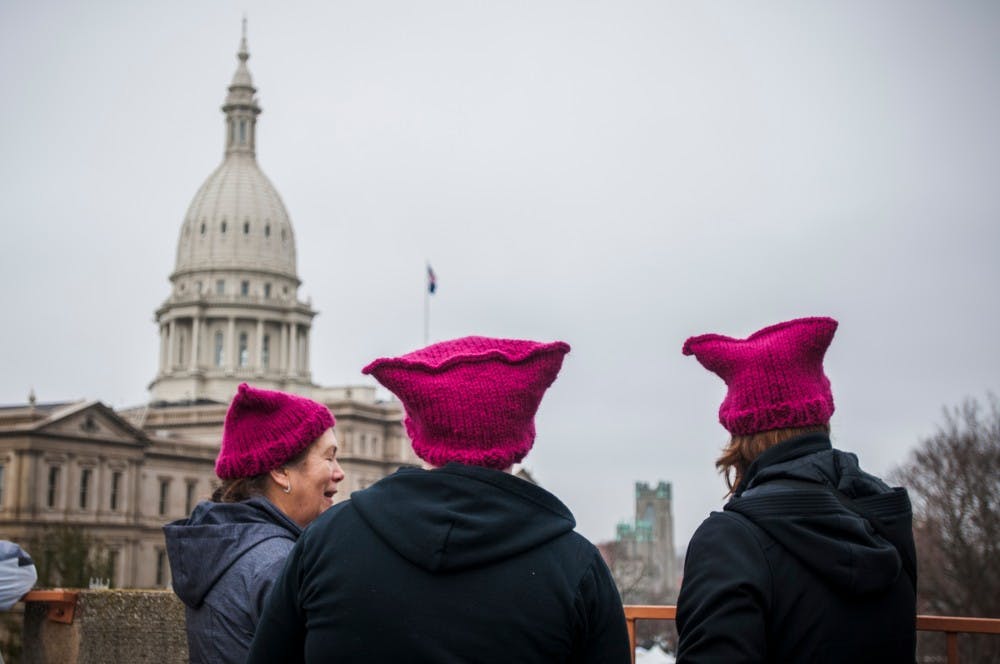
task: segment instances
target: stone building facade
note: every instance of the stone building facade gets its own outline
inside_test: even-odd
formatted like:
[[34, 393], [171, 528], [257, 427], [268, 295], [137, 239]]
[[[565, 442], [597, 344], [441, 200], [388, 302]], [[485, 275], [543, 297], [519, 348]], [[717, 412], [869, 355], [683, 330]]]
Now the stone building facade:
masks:
[[346, 477], [337, 496], [339, 500], [403, 466], [419, 465], [401, 424], [402, 409], [397, 400], [379, 400], [374, 386], [321, 387], [313, 383], [309, 366], [311, 321], [317, 312], [299, 298], [294, 235], [290, 218], [277, 192], [256, 162], [257, 119], [261, 112], [247, 64], [249, 56], [244, 28], [236, 69], [222, 109], [225, 116], [223, 162], [196, 192], [181, 225], [170, 293], [155, 313], [161, 339], [157, 372], [150, 385], [149, 403], [117, 412], [96, 401], [38, 404], [32, 396], [25, 404], [0, 407], [0, 537], [26, 543], [53, 525], [78, 525], [111, 554], [114, 587], [166, 587], [170, 582], [161, 526], [186, 516], [197, 502], [210, 496], [218, 480], [213, 472], [228, 403], [241, 382], [301, 394], [326, 404], [336, 416], [341, 465]]

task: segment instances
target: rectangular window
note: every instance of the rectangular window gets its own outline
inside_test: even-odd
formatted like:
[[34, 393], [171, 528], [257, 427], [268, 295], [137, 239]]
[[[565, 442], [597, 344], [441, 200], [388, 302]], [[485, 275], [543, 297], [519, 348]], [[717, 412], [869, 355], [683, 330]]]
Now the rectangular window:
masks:
[[264, 369], [269, 368], [270, 344], [270, 339], [269, 335], [264, 334], [262, 342], [262, 365]]
[[58, 494], [58, 488], [60, 473], [60, 468], [56, 466], [50, 466], [48, 476], [47, 499], [47, 506], [53, 509], [56, 505]]
[[0, 464], [0, 507], [2, 507], [4, 503], [5, 477], [5, 465]]
[[156, 575], [155, 586], [164, 586], [166, 578], [166, 555], [164, 549], [156, 549]]
[[264, 288], [264, 294], [265, 298], [270, 298], [271, 296], [271, 284], [269, 283], [265, 283]]
[[215, 367], [223, 367], [224, 340], [223, 333], [220, 331], [215, 333], [214, 344], [214, 351]]
[[216, 294], [221, 295], [225, 295], [225, 280], [216, 280]]
[[195, 501], [197, 482], [196, 480], [189, 480], [186, 485], [185, 510], [185, 514], [190, 514], [193, 509]]
[[91, 481], [92, 469], [88, 468], [83, 468], [81, 471], [80, 481], [79, 504], [80, 509], [85, 509], [88, 507], [89, 497], [89, 492]]
[[108, 551], [108, 562], [110, 587], [115, 587], [116, 583], [119, 557], [119, 551], [116, 549]]
[[169, 491], [170, 483], [169, 479], [161, 479], [159, 485], [159, 505], [158, 510], [160, 515], [167, 515], [169, 496]]
[[249, 362], [248, 339], [248, 335], [245, 333], [240, 333], [239, 337], [238, 356], [239, 366], [244, 367], [248, 366]]
[[114, 471], [112, 474], [110, 492], [110, 510], [115, 511], [119, 510], [120, 498], [120, 493], [122, 476], [122, 472], [118, 471]]
[[249, 295], [249, 281], [245, 280], [241, 282], [240, 290], [240, 294], [244, 296]]

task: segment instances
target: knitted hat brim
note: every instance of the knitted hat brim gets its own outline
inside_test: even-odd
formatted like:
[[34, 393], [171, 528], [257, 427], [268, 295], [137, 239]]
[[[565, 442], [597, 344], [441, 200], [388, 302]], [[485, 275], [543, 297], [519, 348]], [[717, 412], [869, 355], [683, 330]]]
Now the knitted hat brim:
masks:
[[536, 356], [550, 353], [554, 351], [560, 351], [564, 354], [570, 351], [570, 345], [562, 341], [545, 344], [538, 344], [534, 348], [504, 351], [497, 349], [491, 349], [476, 353], [471, 353], [456, 357], [447, 358], [435, 363], [425, 360], [419, 360], [406, 357], [386, 358], [379, 358], [366, 365], [361, 372], [366, 375], [372, 374], [378, 370], [388, 368], [397, 368], [438, 373], [445, 371], [454, 366], [461, 364], [487, 362], [499, 360], [511, 364], [517, 364], [530, 360]]

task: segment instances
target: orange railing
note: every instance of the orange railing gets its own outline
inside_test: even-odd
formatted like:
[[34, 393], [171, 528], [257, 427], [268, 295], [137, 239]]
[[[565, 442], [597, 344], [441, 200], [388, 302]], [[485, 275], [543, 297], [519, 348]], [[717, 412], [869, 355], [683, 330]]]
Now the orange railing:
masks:
[[[916, 621], [916, 630], [921, 631], [944, 633], [946, 637], [947, 659], [948, 664], [958, 664], [958, 633], [1000, 635], [1000, 619], [918, 615]], [[632, 660], [634, 664], [635, 652], [635, 628], [637, 620], [674, 620], [676, 616], [676, 606], [626, 605], [625, 610], [628, 632], [631, 644]]]

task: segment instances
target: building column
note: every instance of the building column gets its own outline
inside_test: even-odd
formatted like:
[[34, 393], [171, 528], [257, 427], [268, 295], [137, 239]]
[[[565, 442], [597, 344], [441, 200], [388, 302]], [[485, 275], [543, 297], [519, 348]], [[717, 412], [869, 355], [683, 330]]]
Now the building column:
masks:
[[303, 327], [303, 337], [302, 341], [303, 345], [302, 362], [302, 372], [308, 376], [310, 361], [309, 363], [310, 353], [310, 340], [308, 328]]
[[160, 345], [159, 368], [161, 375], [164, 371], [166, 366], [166, 351], [167, 329], [164, 324], [160, 324]]
[[262, 318], [257, 318], [256, 343], [256, 358], [255, 365], [258, 373], [263, 373], [263, 327], [264, 327]]
[[290, 374], [293, 375], [298, 375], [299, 371], [298, 364], [298, 355], [297, 351], [298, 341], [298, 328], [297, 324], [292, 323], [290, 326], [290, 356], [289, 360]]
[[227, 333], [225, 359], [225, 368], [227, 372], [232, 373], [236, 365], [235, 358], [236, 349], [235, 336], [235, 317], [229, 317]]
[[281, 326], [281, 333], [277, 356], [278, 369], [281, 374], [287, 374], [286, 352], [287, 338], [287, 323], [283, 323]]
[[189, 365], [190, 370], [194, 371], [198, 369], [199, 341], [200, 333], [200, 320], [197, 315], [192, 318], [191, 358]]
[[174, 368], [175, 347], [176, 337], [176, 320], [170, 319], [168, 327], [167, 363], [168, 370], [172, 372]]

